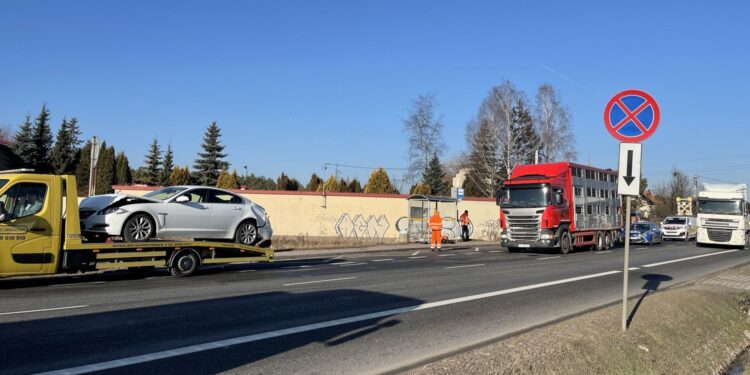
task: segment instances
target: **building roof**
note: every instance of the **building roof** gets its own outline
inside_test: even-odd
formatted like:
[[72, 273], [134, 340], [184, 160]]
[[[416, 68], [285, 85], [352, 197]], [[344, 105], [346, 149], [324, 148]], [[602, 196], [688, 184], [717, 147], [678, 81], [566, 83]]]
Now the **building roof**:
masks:
[[456, 199], [449, 197], [442, 196], [426, 195], [412, 195], [407, 198], [407, 200], [424, 201], [434, 202], [447, 203], [453, 203], [457, 201]]

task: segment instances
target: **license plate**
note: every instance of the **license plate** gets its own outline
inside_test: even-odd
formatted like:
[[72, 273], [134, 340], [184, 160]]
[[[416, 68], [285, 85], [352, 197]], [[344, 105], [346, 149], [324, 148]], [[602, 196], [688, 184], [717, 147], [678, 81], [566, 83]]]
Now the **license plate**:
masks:
[[530, 246], [530, 244], [519, 244], [518, 247], [523, 248], [529, 248]]

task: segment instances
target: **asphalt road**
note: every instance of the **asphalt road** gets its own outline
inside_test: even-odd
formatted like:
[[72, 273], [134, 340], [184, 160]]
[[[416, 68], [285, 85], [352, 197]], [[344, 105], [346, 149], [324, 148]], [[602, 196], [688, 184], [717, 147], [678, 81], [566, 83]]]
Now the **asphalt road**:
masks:
[[[563, 256], [552, 254], [508, 254], [504, 249], [483, 247], [432, 254], [429, 250], [287, 260], [265, 265], [239, 265], [206, 270], [191, 278], [174, 278], [161, 273], [142, 279], [121, 271], [87, 276], [0, 280], [0, 374], [19, 374], [45, 372], [72, 373], [101, 370], [105, 373], [212, 374], [221, 372], [263, 374], [363, 374], [395, 371], [613, 302], [621, 298], [623, 252], [619, 249], [599, 253], [579, 252]], [[634, 246], [631, 252], [630, 294], [637, 297], [647, 288], [663, 288], [750, 261], [750, 251], [698, 248], [693, 243], [668, 243], [652, 247]]]

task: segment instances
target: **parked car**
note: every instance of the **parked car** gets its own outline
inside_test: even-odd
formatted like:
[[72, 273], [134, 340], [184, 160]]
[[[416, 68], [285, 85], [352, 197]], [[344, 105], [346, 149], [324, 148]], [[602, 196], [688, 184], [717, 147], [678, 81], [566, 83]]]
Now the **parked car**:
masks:
[[271, 245], [272, 227], [265, 210], [260, 206], [245, 198], [225, 190], [199, 186], [172, 186], [151, 192], [141, 197], [122, 194], [111, 194], [88, 197], [81, 202], [79, 212], [83, 234], [87, 238], [103, 238], [120, 235], [126, 242], [140, 242], [147, 241], [155, 237], [181, 237], [185, 238], [233, 240], [238, 243], [266, 247]]
[[688, 241], [697, 237], [697, 220], [695, 217], [685, 216], [672, 216], [666, 218], [662, 223], [662, 228], [665, 239], [675, 240], [680, 239], [678, 240]]
[[640, 243], [652, 245], [655, 244], [659, 244], [663, 242], [663, 233], [657, 225], [649, 221], [641, 221], [631, 224], [630, 233], [630, 243]]

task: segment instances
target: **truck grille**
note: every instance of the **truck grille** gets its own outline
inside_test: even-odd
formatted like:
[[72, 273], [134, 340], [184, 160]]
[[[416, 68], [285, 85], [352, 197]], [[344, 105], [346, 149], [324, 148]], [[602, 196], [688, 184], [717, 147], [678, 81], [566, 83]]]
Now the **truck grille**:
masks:
[[539, 218], [538, 214], [533, 216], [507, 216], [507, 220], [510, 239], [515, 240], [538, 241], [540, 233], [539, 222]]
[[732, 234], [732, 231], [728, 230], [724, 230], [708, 229], [708, 234], [709, 240], [713, 241], [714, 242], [729, 242], [731, 238]]
[[712, 226], [719, 227], [736, 229], [738, 226], [738, 221], [730, 219], [706, 219], [705, 222], [705, 226]]

